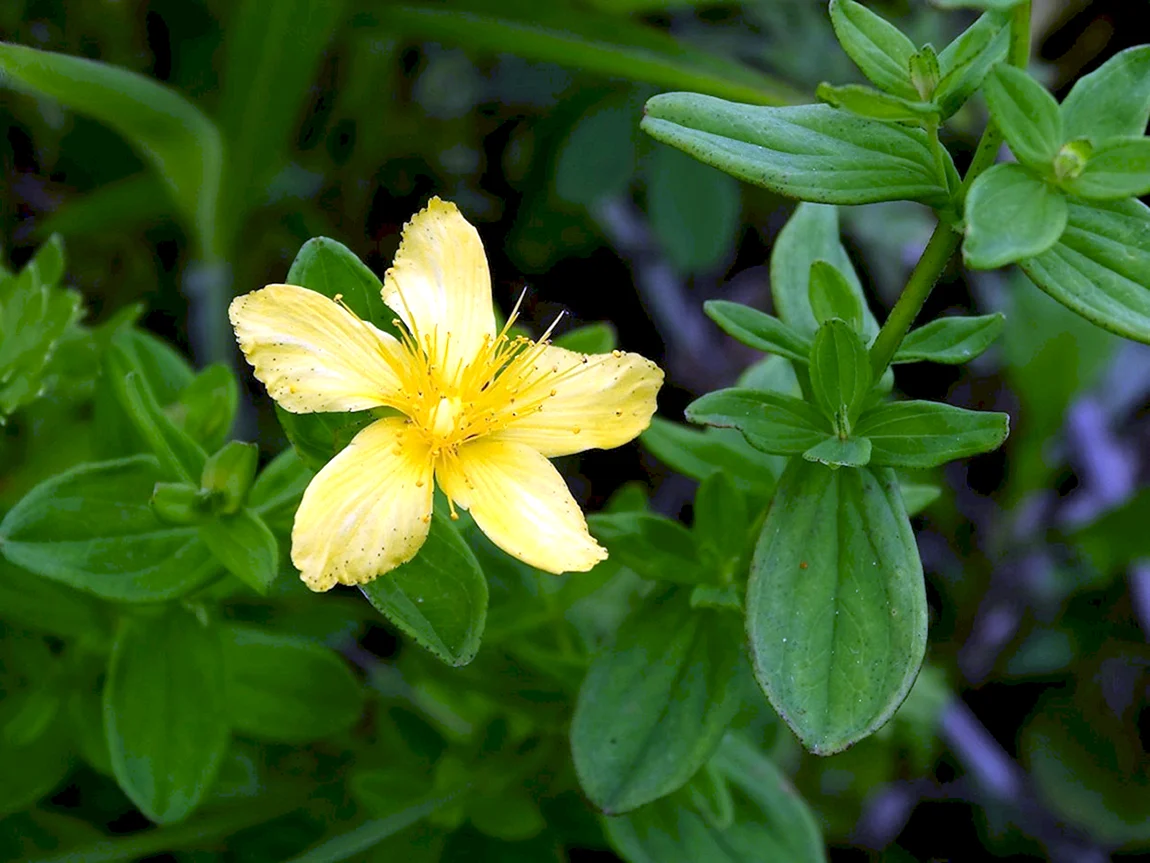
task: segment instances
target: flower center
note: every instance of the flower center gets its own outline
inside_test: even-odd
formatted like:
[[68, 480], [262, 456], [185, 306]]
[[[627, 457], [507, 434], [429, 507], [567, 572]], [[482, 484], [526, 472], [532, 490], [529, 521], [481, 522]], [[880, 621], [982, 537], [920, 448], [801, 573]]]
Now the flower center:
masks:
[[453, 438], [462, 423], [464, 411], [462, 400], [458, 397], [441, 396], [438, 402], [432, 408], [428, 417], [427, 430], [435, 443], [441, 446], [450, 445], [449, 441]]

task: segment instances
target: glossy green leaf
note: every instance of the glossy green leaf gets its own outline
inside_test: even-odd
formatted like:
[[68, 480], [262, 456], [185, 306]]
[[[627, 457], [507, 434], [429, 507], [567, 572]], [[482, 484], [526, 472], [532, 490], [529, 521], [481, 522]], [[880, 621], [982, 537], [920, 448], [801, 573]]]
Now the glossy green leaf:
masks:
[[38, 50], [24, 46], [0, 43], [0, 70], [5, 85], [54, 99], [70, 109], [94, 118], [119, 132], [154, 166], [171, 190], [174, 202], [208, 247], [214, 246], [215, 217], [221, 177], [222, 147], [218, 129], [199, 109], [169, 87], [134, 72], [87, 59]]
[[738, 488], [749, 494], [766, 497], [773, 490], [777, 472], [776, 464], [771, 457], [750, 446], [739, 432], [717, 429], [696, 429], [655, 416], [641, 436], [642, 443], [654, 456], [678, 472], [698, 480], [720, 470], [729, 473]]
[[816, 321], [821, 325], [833, 318], [844, 320], [853, 330], [860, 331], [862, 326], [863, 312], [863, 303], [851, 284], [836, 267], [823, 260], [817, 260], [812, 264], [809, 283], [809, 302]]
[[831, 319], [820, 326], [815, 336], [811, 350], [810, 369], [812, 391], [816, 402], [841, 435], [847, 435], [871, 388], [873, 376], [867, 351], [858, 335], [845, 321]]
[[229, 742], [226, 706], [226, 668], [218, 629], [203, 624], [182, 608], [172, 608], [161, 614], [123, 620], [115, 643], [104, 691], [104, 723], [116, 779], [129, 798], [154, 822], [170, 823], [182, 820], [196, 808], [213, 782]]
[[887, 122], [897, 122], [916, 123], [932, 121], [937, 122], [938, 112], [931, 103], [900, 98], [866, 86], [853, 84], [838, 86], [822, 83], [817, 88], [816, 95], [823, 102], [862, 117]]
[[474, 554], [449, 519], [437, 507], [427, 540], [414, 559], [360, 587], [363, 593], [374, 607], [405, 634], [447, 664], [457, 666], [469, 664], [478, 651], [486, 619], [488, 599], [487, 581]]
[[1009, 432], [1009, 416], [1003, 413], [971, 411], [940, 403], [925, 401], [905, 401], [879, 405], [866, 412], [859, 420], [855, 428], [856, 434], [869, 438], [873, 446], [871, 464], [911, 468], [930, 468], [957, 459], [994, 450], [1004, 442]]
[[1150, 137], [1120, 137], [1108, 140], [1093, 149], [1081, 173], [1075, 178], [1065, 180], [1061, 183], [1067, 191], [1083, 198], [1099, 200], [1113, 200], [1140, 196], [1150, 193]]
[[737, 235], [741, 227], [741, 187], [735, 179], [674, 149], [659, 147], [650, 157], [647, 181], [647, 208], [652, 229], [665, 255], [680, 272], [689, 274], [714, 271], [734, 258]]
[[411, 2], [394, 4], [374, 10], [377, 22], [390, 34], [412, 34], [439, 41], [460, 43], [472, 51], [516, 54], [531, 60], [555, 63], [606, 76], [650, 83], [663, 88], [687, 89], [758, 104], [782, 104], [800, 101], [801, 97], [785, 84], [731, 60], [693, 48], [658, 30], [611, 15], [589, 12], [563, 1], [542, 6], [529, 0], [452, 0], [448, 2]]
[[833, 207], [805, 203], [799, 205], [776, 239], [770, 262], [771, 288], [774, 305], [780, 319], [801, 334], [812, 338], [819, 325], [810, 306], [810, 277], [812, 266], [819, 260], [828, 262], [845, 278], [863, 310], [863, 332], [868, 342], [877, 334], [879, 327], [865, 301], [860, 281], [840, 240], [838, 211]]
[[1038, 171], [1048, 170], [1065, 139], [1058, 103], [1049, 91], [1023, 70], [1001, 62], [992, 70], [983, 83], [983, 92], [989, 105], [991, 114], [1018, 160]]
[[1062, 103], [1061, 112], [1066, 140], [1086, 138], [1097, 146], [1116, 136], [1139, 136], [1145, 134], [1150, 118], [1150, 45], [1140, 45], [1117, 53], [1095, 71], [1079, 79]]
[[584, 354], [597, 354], [608, 353], [617, 348], [617, 333], [614, 325], [608, 322], [597, 322], [584, 325], [554, 338], [553, 343], [558, 347]]
[[682, 524], [657, 514], [644, 512], [597, 513], [588, 518], [591, 533], [604, 545], [613, 560], [631, 569], [643, 578], [687, 584], [698, 584], [716, 580], [719, 574], [709, 570], [703, 563], [695, 537]]
[[737, 178], [788, 197], [831, 204], [854, 204], [907, 199], [943, 208], [949, 204], [949, 191], [940, 180], [924, 131], [859, 117], [823, 104], [781, 108], [749, 106], [693, 93], [666, 93], [649, 99], [641, 128], [657, 140], [677, 148]]
[[943, 119], [949, 118], [966, 102], [981, 85], [992, 66], [1006, 59], [1009, 47], [1009, 29], [1004, 16], [991, 12], [981, 16], [939, 54], [940, 69], [942, 77], [934, 93], [933, 101], [937, 105]]
[[973, 269], [993, 269], [1040, 255], [1056, 245], [1067, 224], [1068, 203], [1064, 194], [1018, 164], [999, 164], [980, 175], [971, 188], [966, 205], [966, 230], [962, 256], [966, 264]]
[[816, 445], [832, 433], [831, 425], [814, 406], [802, 400], [777, 393], [735, 388], [729, 388], [706, 394], [689, 405], [686, 411], [687, 418], [695, 423], [739, 430], [750, 444], [761, 451], [781, 455], [798, 454]]
[[834, 467], [863, 467], [871, 461], [872, 446], [870, 440], [864, 437], [840, 438], [836, 436], [827, 438], [820, 443], [804, 452], [803, 459]]
[[682, 786], [714, 752], [741, 702], [738, 675], [743, 661], [740, 638], [724, 614], [691, 609], [686, 590], [678, 589], [650, 600], [621, 625], [613, 648], [599, 656], [592, 664], [581, 687], [571, 727], [572, 750], [576, 770], [585, 793], [597, 807], [610, 814], [629, 811], [664, 796]]
[[345, 730], [357, 721], [363, 708], [363, 689], [347, 665], [335, 652], [308, 639], [275, 633], [247, 625], [232, 625], [223, 628], [221, 633], [227, 673], [227, 712], [232, 726], [241, 733], [258, 739], [294, 743], [304, 743]]
[[769, 512], [753, 559], [747, 597], [747, 624], [756, 675], [773, 706], [810, 751], [823, 755], [841, 751], [886, 724], [909, 691], [924, 656], [927, 618], [925, 590], [917, 548], [892, 471], [867, 468], [835, 470], [795, 458], [784, 474]]
[[830, 0], [830, 18], [835, 34], [844, 50], [868, 79], [881, 89], [907, 100], [919, 100], [919, 95], [910, 81], [910, 61], [917, 51], [915, 44], [892, 24], [854, 0]]
[[395, 332], [392, 322], [397, 316], [382, 300], [382, 282], [348, 247], [337, 241], [326, 237], [315, 237], [303, 244], [293, 261], [286, 279], [286, 283], [307, 288], [333, 299], [337, 296], [358, 316], [385, 331]]
[[1004, 314], [998, 313], [990, 315], [973, 317], [952, 317], [940, 318], [908, 333], [893, 358], [892, 363], [931, 362], [952, 365], [965, 363], [982, 354], [999, 337], [1005, 322]]
[[1058, 243], [1041, 255], [1021, 262], [1021, 267], [1035, 284], [1052, 297], [1095, 324], [1128, 338], [1150, 344], [1150, 209], [1135, 199], [1104, 203], [1070, 202], [1067, 226]]
[[178, 597], [202, 584], [221, 570], [193, 528], [173, 528], [158, 521], [149, 504], [154, 486], [163, 476], [155, 459], [147, 455], [79, 466], [42, 482], [15, 505], [0, 523], [0, 550], [9, 561], [34, 573], [109, 599], [130, 602], [151, 602]]
[[266, 594], [279, 571], [279, 553], [276, 539], [264, 521], [250, 509], [244, 508], [233, 514], [223, 515], [199, 525], [197, 530], [200, 540], [206, 545], [218, 562], [234, 576], [260, 594]]
[[810, 341], [777, 318], [742, 304], [723, 300], [709, 300], [704, 303], [704, 312], [727, 333], [740, 342], [757, 350], [780, 355], [804, 364], [809, 360]]

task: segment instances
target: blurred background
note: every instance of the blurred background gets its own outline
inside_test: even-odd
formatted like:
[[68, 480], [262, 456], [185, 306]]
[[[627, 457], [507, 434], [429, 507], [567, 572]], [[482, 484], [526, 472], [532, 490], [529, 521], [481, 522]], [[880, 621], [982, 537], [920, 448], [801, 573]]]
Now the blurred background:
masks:
[[[731, 382], [756, 356], [719, 332], [702, 314], [702, 301], [719, 297], [770, 309], [767, 257], [794, 203], [737, 182], [639, 134], [643, 101], [663, 89], [699, 89], [732, 99], [809, 100], [818, 81], [857, 81], [858, 73], [836, 45], [822, 1], [588, 0], [539, 8], [527, 0], [432, 3], [235, 3], [224, 0], [6, 0], [0, 7], [0, 39], [112, 63], [165, 83], [195, 104], [220, 129], [224, 168], [216, 219], [190, 218], [143, 156], [110, 127], [44, 101], [0, 88], [0, 245], [16, 267], [54, 230], [66, 238], [69, 283], [83, 293], [93, 323], [140, 302], [146, 326], [202, 362], [239, 362], [222, 311], [230, 297], [283, 279], [302, 242], [320, 234], [344, 242], [381, 275], [398, 245], [400, 227], [433, 193], [455, 202], [479, 229], [490, 257], [496, 300], [506, 312], [525, 287], [524, 320], [537, 332], [566, 310], [562, 330], [601, 319], [617, 328], [621, 347], [655, 358], [669, 373], [659, 412], [677, 422], [690, 399]], [[944, 706], [932, 732], [912, 741], [883, 733], [831, 759], [795, 758], [796, 783], [823, 820], [834, 860], [864, 860], [896, 840], [912, 860], [1135, 860], [1150, 846], [1150, 462], [1150, 348], [1120, 341], [1068, 313], [1013, 272], [971, 275], [952, 265], [923, 314], [1006, 311], [1007, 329], [997, 348], [968, 367], [900, 366], [897, 384], [907, 395], [1011, 413], [1013, 433], [1003, 452], [954, 465], [938, 475], [949, 490], [916, 521], [931, 605], [929, 664]], [[1034, 0], [1035, 69], [1060, 94], [1117, 51], [1147, 39], [1147, 0]], [[880, 320], [889, 309], [933, 226], [926, 208], [894, 204], [843, 210], [844, 237]], [[565, 465], [577, 496], [592, 511], [627, 480], [648, 482], [658, 511], [688, 518], [693, 485], [635, 445]], [[0, 429], [0, 456], [7, 467], [0, 507], [6, 508], [46, 472], [20, 455], [28, 434], [54, 436], [55, 450], [83, 457], [87, 441], [48, 426], [28, 429], [18, 421]], [[917, 41], [943, 45], [974, 17], [907, 0], [867, 4], [896, 20]], [[243, 432], [271, 455], [287, 444], [265, 396], [243, 369], [250, 391]], [[963, 167], [983, 126], [977, 101], [955, 117], [945, 140]], [[97, 806], [62, 793], [58, 807]]]

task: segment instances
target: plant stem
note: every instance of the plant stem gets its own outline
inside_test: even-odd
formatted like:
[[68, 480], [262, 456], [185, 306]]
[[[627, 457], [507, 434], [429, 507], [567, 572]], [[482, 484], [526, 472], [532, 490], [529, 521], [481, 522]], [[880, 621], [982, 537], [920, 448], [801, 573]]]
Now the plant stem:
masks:
[[[881, 377], [959, 244], [962, 236], [946, 224], [938, 223], [919, 261], [912, 272], [904, 289], [870, 349], [870, 358], [875, 380]], [[994, 163], [1003, 138], [996, 124], [991, 120], [985, 129], [959, 191], [960, 202], [964, 200], [973, 181]], [[1029, 59], [1031, 0], [1025, 0], [1012, 11], [1009, 64], [1025, 69]], [[933, 130], [933, 143], [937, 141], [937, 130]]]

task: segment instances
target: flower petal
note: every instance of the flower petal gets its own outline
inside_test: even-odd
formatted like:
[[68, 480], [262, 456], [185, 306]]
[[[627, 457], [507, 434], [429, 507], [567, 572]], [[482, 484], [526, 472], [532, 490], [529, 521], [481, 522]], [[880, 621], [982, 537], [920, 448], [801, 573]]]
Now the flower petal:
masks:
[[[485, 337], [493, 339], [496, 333], [488, 266], [481, 240], [475, 228], [465, 220], [455, 205], [433, 197], [426, 208], [418, 213], [405, 225], [401, 242], [392, 266], [384, 277], [383, 300], [403, 321], [443, 374], [452, 376], [478, 355]], [[433, 347], [427, 351], [428, 339]]]
[[549, 374], [535, 374], [535, 382], [517, 394], [519, 404], [538, 403], [539, 407], [512, 420], [501, 433], [501, 437], [528, 445], [549, 458], [595, 448], [610, 449], [630, 441], [647, 428], [656, 407], [656, 396], [664, 378], [663, 372], [656, 364], [637, 354], [618, 352], [607, 354], [585, 355], [553, 346], [541, 347], [540, 359], [531, 366], [541, 372], [550, 368]]
[[426, 441], [413, 424], [401, 417], [388, 417], [365, 428], [317, 474], [307, 488], [297, 511], [292, 534], [292, 560], [308, 587], [316, 591], [326, 591], [336, 584], [363, 584], [411, 559], [421, 548], [428, 534], [433, 492], [433, 464]]
[[284, 409], [296, 413], [350, 411], [395, 404], [400, 401], [401, 385], [397, 372], [408, 359], [399, 342], [320, 293], [292, 285], [275, 284], [233, 299], [228, 313], [242, 351], [268, 392]]
[[480, 528], [500, 548], [532, 566], [551, 573], [589, 570], [608, 555], [590, 535], [584, 517], [562, 477], [549, 461], [530, 447], [492, 435], [463, 445], [455, 458], [438, 464], [437, 479], [444, 491], [456, 504], [469, 511]]

